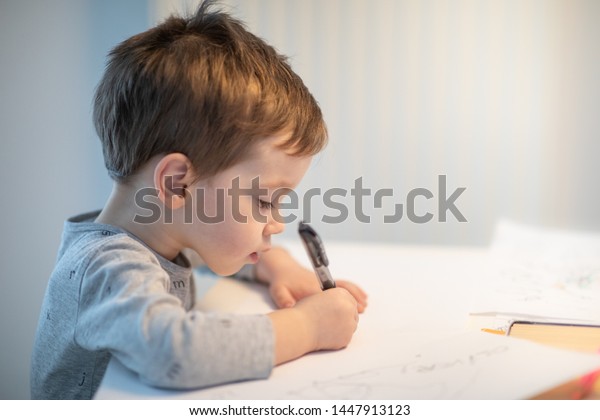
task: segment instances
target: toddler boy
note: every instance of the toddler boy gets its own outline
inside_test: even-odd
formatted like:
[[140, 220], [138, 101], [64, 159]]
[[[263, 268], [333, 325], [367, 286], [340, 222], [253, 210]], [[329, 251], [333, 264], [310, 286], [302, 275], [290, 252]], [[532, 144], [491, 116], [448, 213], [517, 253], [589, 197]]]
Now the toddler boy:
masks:
[[[268, 377], [274, 366], [319, 349], [340, 349], [348, 345], [367, 300], [363, 291], [351, 282], [338, 281], [338, 288], [321, 292], [314, 274], [294, 261], [284, 249], [270, 247], [270, 238], [284, 229], [276, 213], [279, 191], [294, 188], [304, 176], [312, 157], [326, 144], [326, 128], [316, 101], [282, 56], [226, 13], [210, 10], [213, 2], [204, 2], [191, 18], [171, 17], [156, 27], [125, 40], [111, 51], [106, 70], [95, 95], [94, 119], [109, 174], [114, 181], [114, 189], [103, 210], [76, 216], [66, 221], [58, 258], [48, 285], [39, 320], [32, 359], [31, 382], [32, 398], [92, 399], [113, 356], [151, 385], [177, 389], [201, 387], [234, 381]], [[251, 263], [257, 280], [266, 283], [278, 309], [266, 315], [207, 314], [194, 309], [194, 288], [188, 250], [218, 275], [232, 276]]]

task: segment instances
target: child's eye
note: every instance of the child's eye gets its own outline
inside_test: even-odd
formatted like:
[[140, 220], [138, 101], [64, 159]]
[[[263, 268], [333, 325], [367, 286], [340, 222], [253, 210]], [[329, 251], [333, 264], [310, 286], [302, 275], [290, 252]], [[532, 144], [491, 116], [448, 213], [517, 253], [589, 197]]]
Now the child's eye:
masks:
[[259, 204], [259, 207], [262, 209], [270, 209], [273, 207], [273, 203], [271, 202], [266, 201], [261, 199], [258, 200]]

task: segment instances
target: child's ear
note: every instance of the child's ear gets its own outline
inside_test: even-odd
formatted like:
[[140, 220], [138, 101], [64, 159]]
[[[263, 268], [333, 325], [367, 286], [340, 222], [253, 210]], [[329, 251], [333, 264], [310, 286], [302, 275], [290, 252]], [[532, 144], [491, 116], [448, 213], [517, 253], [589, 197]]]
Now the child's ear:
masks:
[[164, 204], [170, 208], [175, 209], [182, 207], [188, 194], [187, 188], [191, 183], [193, 179], [193, 172], [191, 162], [186, 155], [179, 153], [171, 153], [160, 159], [155, 168], [154, 175], [154, 183], [158, 193], [158, 197]]

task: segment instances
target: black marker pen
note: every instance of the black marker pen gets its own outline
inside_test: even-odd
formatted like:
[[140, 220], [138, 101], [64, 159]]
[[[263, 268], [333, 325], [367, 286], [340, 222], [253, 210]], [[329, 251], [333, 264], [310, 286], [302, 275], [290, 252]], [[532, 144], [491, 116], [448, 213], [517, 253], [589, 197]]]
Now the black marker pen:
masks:
[[321, 285], [322, 290], [325, 290], [336, 287], [335, 283], [328, 269], [329, 262], [322, 242], [316, 231], [307, 224], [300, 221], [298, 231], [303, 241], [306, 250], [309, 256], [315, 272]]

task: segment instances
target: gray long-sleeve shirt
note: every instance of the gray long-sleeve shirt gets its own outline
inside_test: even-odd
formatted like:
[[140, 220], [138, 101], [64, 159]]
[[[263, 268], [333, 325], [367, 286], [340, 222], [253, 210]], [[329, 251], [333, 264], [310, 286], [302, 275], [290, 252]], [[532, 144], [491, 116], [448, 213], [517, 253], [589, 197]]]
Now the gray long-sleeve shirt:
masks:
[[241, 315], [204, 313], [193, 309], [194, 301], [192, 270], [186, 258], [180, 254], [174, 263], [155, 253], [131, 234], [113, 226], [93, 223], [98, 211], [74, 217], [66, 221], [56, 266], [48, 284], [40, 315], [32, 356], [31, 377], [31, 396], [36, 399], [88, 399], [94, 396], [112, 356], [137, 373], [144, 382], [155, 386], [180, 389], [202, 387], [234, 381], [269, 377], [274, 359], [274, 340], [271, 322], [266, 315]]

